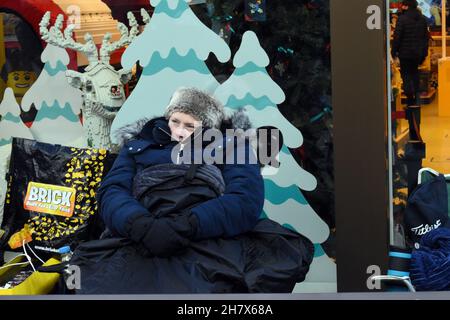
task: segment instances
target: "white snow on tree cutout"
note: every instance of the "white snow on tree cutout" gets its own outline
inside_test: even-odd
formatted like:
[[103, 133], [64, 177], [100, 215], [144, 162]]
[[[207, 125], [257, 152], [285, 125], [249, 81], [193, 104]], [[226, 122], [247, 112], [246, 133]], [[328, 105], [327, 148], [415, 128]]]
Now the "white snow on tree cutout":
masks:
[[84, 137], [82, 125], [80, 119], [80, 113], [82, 102], [82, 94], [80, 90], [74, 88], [69, 84], [65, 74], [69, 61], [69, 57], [65, 49], [60, 48], [48, 43], [41, 56], [42, 63], [45, 63], [44, 68], [36, 81], [30, 89], [25, 95], [22, 101], [22, 107], [24, 111], [29, 111], [32, 105], [38, 110], [37, 114], [30, 129], [35, 139], [41, 142], [78, 147], [82, 147], [86, 145]]
[[11, 144], [12, 137], [17, 137], [29, 139], [34, 139], [29, 129], [22, 121], [20, 117], [20, 108], [17, 102], [12, 89], [11, 88], [7, 88], [4, 93], [3, 99], [0, 105], [0, 114], [1, 118], [0, 125], [0, 147]]
[[[285, 100], [285, 95], [281, 88], [275, 84], [265, 69], [269, 64], [269, 58], [264, 50], [260, 45], [257, 36], [252, 32], [246, 32], [243, 36], [243, 40], [240, 48], [233, 59], [233, 65], [237, 68], [229, 79], [221, 85], [220, 89], [215, 92], [216, 97], [232, 110], [241, 107], [245, 108], [255, 127], [259, 127], [271, 125], [282, 130], [286, 145], [291, 148], [300, 146], [303, 142], [303, 138], [300, 132], [286, 119], [281, 114], [276, 106]], [[264, 111], [264, 116], [260, 115], [260, 110], [267, 108], [271, 107]]]
[[12, 89], [10, 88], [6, 88], [2, 101], [0, 104], [0, 115], [1, 119], [0, 124], [0, 224], [1, 224], [3, 213], [3, 208], [6, 192], [6, 184], [5, 175], [7, 171], [11, 150], [11, 146], [12, 138], [15, 137], [30, 139], [34, 139], [30, 131], [26, 125], [22, 121], [20, 117], [20, 108], [17, 102]]
[[[278, 168], [267, 166], [262, 170], [265, 187], [265, 195], [264, 214], [273, 220], [281, 224], [294, 229], [311, 240], [315, 245], [315, 256], [305, 281], [296, 286], [296, 291], [320, 290], [322, 282], [331, 284], [331, 291], [336, 291], [336, 265], [326, 256], [320, 244], [327, 240], [329, 233], [329, 227], [310, 206], [299, 189], [310, 191], [315, 190], [317, 183], [315, 177], [298, 165], [287, 147], [295, 148], [302, 146], [303, 138], [299, 130], [288, 121], [279, 111], [277, 105], [282, 103], [285, 99], [284, 91], [271, 79], [265, 68], [269, 65], [269, 58], [261, 46], [255, 33], [248, 30], [243, 36], [241, 46], [233, 59], [233, 63], [236, 69], [227, 81], [220, 85], [214, 94], [224, 105], [229, 113], [243, 107], [254, 127], [270, 126], [279, 129], [282, 134], [284, 143], [277, 158], [280, 164]], [[315, 288], [311, 288], [310, 283], [314, 283]], [[315, 276], [307, 277], [310, 273]]]
[[121, 60], [123, 68], [131, 68], [137, 61], [144, 69], [137, 85], [122, 107], [112, 124], [111, 135], [112, 142], [116, 141], [113, 133], [119, 128], [143, 118], [149, 118], [162, 115], [174, 91], [180, 87], [196, 87], [211, 93], [216, 89], [219, 84], [204, 62], [210, 53], [214, 54], [221, 63], [230, 60], [231, 52], [225, 41], [200, 21], [190, 8], [187, 0], [160, 0], [150, 2], [155, 8], [150, 21], [146, 26], [142, 34], [137, 37], [125, 51]]

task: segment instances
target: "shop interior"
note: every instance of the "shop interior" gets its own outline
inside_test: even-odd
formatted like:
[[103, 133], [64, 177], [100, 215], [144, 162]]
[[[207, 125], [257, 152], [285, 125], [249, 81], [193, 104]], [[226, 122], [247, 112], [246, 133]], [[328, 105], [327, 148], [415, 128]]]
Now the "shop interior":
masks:
[[[420, 134], [425, 144], [425, 156], [421, 162], [421, 168], [429, 168], [431, 172], [446, 174], [450, 173], [450, 102], [448, 98], [449, 89], [447, 80], [448, 68], [446, 61], [450, 47], [448, 31], [448, 27], [444, 27], [449, 18], [449, 10], [448, 3], [443, 4], [441, 0], [420, 0], [417, 6], [427, 21], [430, 35], [428, 56], [419, 68], [420, 76]], [[393, 184], [394, 239], [390, 242], [400, 246], [405, 246], [407, 241], [404, 236], [403, 223], [403, 215], [409, 195], [413, 192], [413, 187], [408, 189], [408, 169], [404, 162], [405, 148], [409, 138], [410, 128], [405, 114], [406, 100], [403, 89], [399, 65], [391, 58], [391, 106], [392, 114], [393, 172], [392, 178]], [[392, 40], [398, 17], [401, 12], [401, 0], [391, 0], [389, 9], [390, 17], [390, 35]], [[419, 179], [419, 175], [410, 179]]]

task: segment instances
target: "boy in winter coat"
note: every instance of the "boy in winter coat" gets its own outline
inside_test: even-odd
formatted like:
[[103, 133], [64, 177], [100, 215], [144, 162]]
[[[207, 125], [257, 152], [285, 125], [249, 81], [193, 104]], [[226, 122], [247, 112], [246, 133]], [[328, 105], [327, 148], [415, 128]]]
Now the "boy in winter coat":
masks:
[[[124, 128], [120, 134], [127, 136], [124, 144], [113, 167], [103, 181], [98, 193], [98, 200], [100, 207], [100, 213], [108, 229], [115, 235], [129, 238], [143, 246], [150, 254], [163, 257], [168, 256], [188, 245], [190, 241], [218, 237], [230, 237], [247, 232], [255, 226], [262, 212], [264, 200], [264, 186], [259, 164], [252, 161], [247, 156], [244, 164], [234, 163], [226, 163], [218, 166], [222, 173], [225, 184], [225, 191], [221, 196], [206, 201], [190, 209], [189, 214], [173, 214], [159, 218], [151, 214], [133, 195], [133, 180], [137, 172], [153, 165], [178, 162], [180, 153], [175, 161], [173, 151], [175, 147], [183, 146], [185, 141], [193, 138], [192, 133], [210, 128], [222, 130], [227, 121], [222, 105], [209, 95], [195, 88], [182, 88], [175, 92], [166, 110], [164, 117], [138, 123], [133, 127]], [[233, 148], [235, 153], [243, 152], [248, 155], [252, 154], [249, 144], [230, 144], [231, 139], [225, 135], [224, 139], [215, 147], [222, 149], [225, 155], [228, 148]], [[235, 119], [234, 125], [240, 121], [248, 124], [248, 119]]]

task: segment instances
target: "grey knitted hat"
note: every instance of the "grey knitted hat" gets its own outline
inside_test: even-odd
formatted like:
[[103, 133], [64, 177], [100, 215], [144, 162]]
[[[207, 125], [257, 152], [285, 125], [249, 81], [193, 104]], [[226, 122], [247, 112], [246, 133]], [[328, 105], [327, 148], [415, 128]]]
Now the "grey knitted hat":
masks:
[[221, 103], [208, 94], [196, 88], [180, 88], [176, 90], [171, 99], [164, 115], [168, 120], [172, 114], [176, 112], [180, 112], [188, 114], [201, 121], [203, 127], [216, 128], [220, 128], [221, 124], [225, 117], [224, 109]]

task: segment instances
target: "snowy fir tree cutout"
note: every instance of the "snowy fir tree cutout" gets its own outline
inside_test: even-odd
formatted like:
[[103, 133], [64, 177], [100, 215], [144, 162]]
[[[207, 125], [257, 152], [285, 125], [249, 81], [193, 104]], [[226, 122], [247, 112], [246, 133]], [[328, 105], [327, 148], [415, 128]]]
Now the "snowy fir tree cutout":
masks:
[[82, 104], [82, 95], [81, 91], [70, 86], [65, 74], [69, 61], [69, 57], [65, 49], [60, 48], [48, 43], [41, 56], [41, 60], [45, 65], [40, 75], [34, 84], [26, 93], [22, 101], [22, 107], [24, 111], [28, 111], [33, 104], [38, 111], [30, 129], [35, 140], [42, 142], [77, 147], [82, 147], [86, 145], [84, 140], [83, 128], [80, 119], [80, 112]]
[[[241, 46], [233, 59], [233, 64], [236, 69], [229, 79], [222, 84], [219, 89], [215, 92], [215, 96], [227, 107], [231, 109], [245, 108], [255, 127], [260, 127], [270, 125], [278, 128], [282, 131], [285, 143], [289, 147], [294, 148], [300, 146], [303, 142], [303, 138], [299, 130], [286, 119], [282, 115], [276, 106], [285, 100], [285, 95], [281, 88], [273, 81], [265, 69], [269, 64], [269, 58], [264, 50], [260, 45], [258, 38], [254, 32], [248, 31], [243, 35]], [[259, 112], [264, 109], [263, 113]]]
[[196, 87], [211, 93], [216, 89], [219, 84], [204, 62], [212, 52], [220, 62], [224, 63], [230, 59], [231, 53], [229, 48], [224, 40], [201, 22], [188, 5], [189, 0], [152, 0], [151, 5], [155, 7], [152, 17], [142, 33], [134, 40], [124, 53], [121, 60], [123, 68], [132, 68], [137, 61], [144, 68], [139, 81], [135, 88], [124, 104], [113, 122], [111, 130], [111, 140], [115, 142], [114, 132], [121, 127], [141, 119], [162, 116], [169, 101], [174, 91], [180, 87]]
[[[233, 62], [236, 69], [229, 79], [219, 86], [214, 95], [224, 104], [228, 114], [243, 107], [254, 127], [270, 126], [279, 129], [283, 136], [284, 145], [277, 156], [279, 167], [265, 166], [262, 171], [265, 188], [265, 194], [264, 215], [284, 226], [292, 228], [308, 238], [315, 244], [315, 258], [310, 270], [314, 274], [319, 274], [298, 285], [295, 290], [320, 290], [320, 283], [327, 283], [336, 290], [336, 264], [324, 253], [320, 244], [327, 240], [330, 232], [328, 226], [317, 214], [305, 199], [300, 190], [313, 191], [317, 185], [315, 177], [299, 166], [289, 151], [288, 147], [294, 148], [302, 146], [303, 138], [299, 130], [288, 121], [279, 111], [277, 105], [282, 103], [285, 99], [285, 95], [282, 89], [272, 79], [265, 69], [270, 63], [269, 57], [261, 46], [255, 32], [248, 31], [243, 34], [241, 46], [234, 57]], [[326, 275], [313, 270], [314, 268], [327, 271]], [[308, 281], [317, 282], [316, 288], [312, 288]]]
[[11, 144], [12, 140], [12, 137], [17, 137], [29, 139], [34, 139], [29, 129], [22, 121], [20, 117], [20, 108], [17, 102], [12, 89], [11, 88], [7, 88], [4, 93], [3, 99], [0, 105], [0, 114], [1, 118], [0, 125], [0, 147]]
[[12, 137], [31, 139], [34, 139], [29, 129], [22, 121], [20, 117], [20, 108], [16, 100], [13, 90], [10, 88], [6, 88], [2, 101], [0, 104], [0, 115], [1, 119], [0, 124], [0, 224], [1, 224], [3, 213], [3, 208], [6, 192], [6, 184], [5, 175], [7, 171], [11, 150]]

